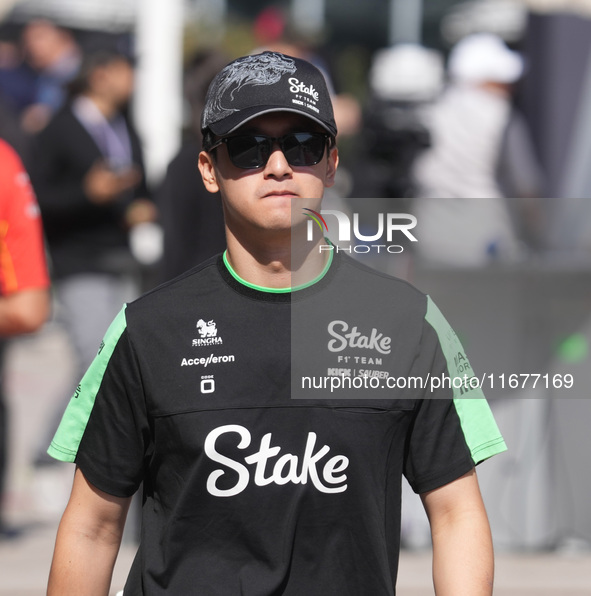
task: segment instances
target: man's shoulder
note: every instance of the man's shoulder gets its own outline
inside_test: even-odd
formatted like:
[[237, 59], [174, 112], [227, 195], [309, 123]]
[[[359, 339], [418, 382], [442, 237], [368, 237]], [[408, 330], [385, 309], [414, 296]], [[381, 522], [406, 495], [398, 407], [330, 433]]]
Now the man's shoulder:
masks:
[[374, 299], [383, 299], [390, 303], [396, 302], [399, 306], [405, 303], [417, 305], [426, 310], [427, 304], [427, 295], [406, 280], [391, 275], [369, 266], [345, 254], [338, 254], [338, 273], [337, 278], [340, 283], [351, 292], [357, 292], [362, 296], [372, 297]]
[[[72, 144], [74, 140], [78, 140], [82, 137], [89, 137], [88, 133], [77, 119], [72, 110], [70, 105], [65, 105], [58, 110], [52, 117], [45, 128], [39, 132], [35, 138], [36, 142], [44, 144], [50, 143], [54, 146], [62, 146]], [[80, 152], [80, 146], [76, 149]]]
[[197, 300], [202, 293], [210, 293], [222, 280], [219, 271], [219, 262], [222, 255], [216, 255], [178, 276], [161, 284], [145, 293], [127, 306], [128, 312], [139, 312], [167, 306], [173, 307], [186, 300]]
[[44, 130], [50, 133], [61, 130], [61, 127], [69, 125], [76, 120], [70, 104], [68, 103], [57, 110], [48, 123]]

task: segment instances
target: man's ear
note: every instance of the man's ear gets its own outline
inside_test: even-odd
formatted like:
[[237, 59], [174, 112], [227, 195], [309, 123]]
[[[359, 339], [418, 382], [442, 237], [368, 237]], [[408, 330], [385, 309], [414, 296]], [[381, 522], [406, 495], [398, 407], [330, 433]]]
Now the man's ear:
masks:
[[326, 181], [325, 186], [328, 188], [333, 186], [335, 181], [336, 169], [337, 171], [339, 161], [338, 150], [335, 146], [329, 150], [327, 164]]
[[211, 193], [215, 193], [219, 191], [219, 186], [217, 182], [217, 178], [213, 161], [213, 158], [211, 154], [201, 150], [198, 160], [198, 165], [206, 190]]

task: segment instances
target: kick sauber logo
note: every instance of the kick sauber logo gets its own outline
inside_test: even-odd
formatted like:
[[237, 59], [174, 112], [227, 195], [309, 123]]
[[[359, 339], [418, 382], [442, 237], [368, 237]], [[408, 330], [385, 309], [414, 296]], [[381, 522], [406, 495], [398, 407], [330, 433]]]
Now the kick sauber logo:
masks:
[[218, 336], [218, 332], [216, 324], [214, 320], [206, 321], [200, 318], [196, 326], [200, 336], [198, 339], [193, 339], [192, 347], [219, 345], [223, 344], [222, 338]]

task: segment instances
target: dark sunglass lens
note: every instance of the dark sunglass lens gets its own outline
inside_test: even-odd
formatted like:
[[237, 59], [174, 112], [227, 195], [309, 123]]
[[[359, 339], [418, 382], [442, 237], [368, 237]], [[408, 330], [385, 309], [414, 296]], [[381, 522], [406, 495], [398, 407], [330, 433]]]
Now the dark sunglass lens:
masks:
[[228, 137], [224, 139], [230, 159], [235, 166], [244, 169], [255, 169], [265, 166], [270, 156], [274, 142], [278, 142], [289, 164], [293, 166], [309, 166], [317, 164], [323, 157], [326, 144], [326, 135], [319, 133], [290, 133], [278, 139], [275, 139], [261, 135], [243, 135]]
[[325, 145], [325, 135], [318, 133], [292, 133], [294, 134], [285, 135], [282, 140], [282, 148], [287, 160], [291, 165], [298, 166], [309, 166], [317, 164], [323, 157]]
[[233, 164], [237, 167], [245, 169], [253, 169], [261, 167], [266, 164], [270, 154], [269, 147], [270, 144], [267, 138], [262, 136], [247, 135], [228, 138], [226, 142], [229, 156]]

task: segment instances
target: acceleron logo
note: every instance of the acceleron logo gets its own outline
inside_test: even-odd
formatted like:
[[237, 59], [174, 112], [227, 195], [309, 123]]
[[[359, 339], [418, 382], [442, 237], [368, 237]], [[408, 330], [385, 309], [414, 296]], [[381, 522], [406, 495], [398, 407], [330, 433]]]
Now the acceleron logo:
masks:
[[[417, 226], [417, 219], [414, 215], [406, 213], [378, 213], [374, 229], [375, 233], [370, 233], [365, 227], [362, 234], [358, 212], [353, 214], [353, 220], [344, 212], [337, 210], [322, 210], [318, 212], [304, 207], [304, 215], [308, 216], [307, 241], [314, 241], [314, 223], [320, 230], [324, 238], [328, 230], [328, 225], [324, 216], [330, 216], [331, 220], [336, 220], [338, 242], [348, 244], [344, 246], [329, 244], [320, 244], [319, 251], [353, 252], [358, 254], [377, 253], [384, 253], [397, 254], [404, 251], [404, 246], [397, 244], [393, 244], [395, 235], [402, 233], [410, 242], [417, 242], [417, 238], [409, 231]], [[330, 225], [334, 227], [333, 221]]]

